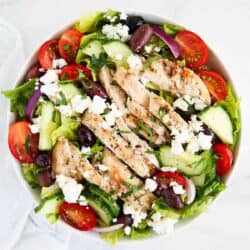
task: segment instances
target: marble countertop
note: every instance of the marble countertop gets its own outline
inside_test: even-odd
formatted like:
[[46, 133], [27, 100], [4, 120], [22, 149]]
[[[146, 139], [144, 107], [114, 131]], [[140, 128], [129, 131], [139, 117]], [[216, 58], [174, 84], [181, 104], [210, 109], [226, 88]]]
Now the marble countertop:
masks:
[[[173, 234], [159, 241], [137, 242], [131, 245], [130, 249], [147, 249], [164, 244], [164, 248], [171, 250], [185, 249], [202, 250], [218, 250], [222, 249], [233, 250], [237, 248], [241, 250], [250, 249], [249, 225], [250, 221], [250, 170], [249, 163], [250, 133], [247, 128], [250, 127], [250, 118], [249, 114], [250, 100], [249, 96], [250, 90], [250, 52], [249, 48], [250, 40], [249, 26], [250, 22], [250, 0], [212, 0], [208, 1], [194, 0], [156, 0], [152, 1], [144, 0], [96, 0], [86, 1], [76, 0], [72, 1], [62, 0], [0, 0], [0, 15], [15, 26], [21, 33], [24, 44], [25, 57], [29, 56], [49, 35], [79, 17], [86, 12], [90, 10], [114, 8], [112, 9], [120, 9], [138, 10], [160, 15], [181, 24], [198, 33], [214, 49], [226, 66], [232, 77], [242, 101], [242, 111], [243, 131], [241, 151], [238, 163], [228, 188], [206, 214], [202, 215], [187, 226]], [[99, 245], [98, 249], [107, 249]], [[49, 250], [52, 245], [47, 244]], [[71, 249], [77, 247], [72, 244]], [[84, 243], [81, 249], [85, 250]], [[26, 247], [25, 250], [34, 249]], [[53, 250], [57, 249], [53, 244]], [[85, 249], [93, 249], [89, 246]], [[117, 249], [125, 249], [121, 246]]]

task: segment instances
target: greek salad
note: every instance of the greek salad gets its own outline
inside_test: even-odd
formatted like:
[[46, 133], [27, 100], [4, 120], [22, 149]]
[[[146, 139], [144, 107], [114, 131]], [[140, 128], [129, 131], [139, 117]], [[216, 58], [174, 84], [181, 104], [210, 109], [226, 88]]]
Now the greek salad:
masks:
[[239, 101], [234, 93], [230, 82], [208, 64], [210, 55], [207, 45], [198, 35], [181, 26], [170, 23], [152, 23], [139, 16], [112, 10], [88, 14], [59, 36], [43, 43], [39, 49], [36, 63], [29, 68], [21, 84], [14, 89], [1, 92], [10, 100], [11, 112], [15, 112], [15, 121], [9, 126], [8, 141], [10, 152], [20, 163], [23, 177], [32, 188], [36, 189], [41, 198], [40, 203], [35, 209], [36, 213], [44, 214], [50, 223], [54, 223], [59, 219], [79, 230], [99, 232], [101, 237], [113, 244], [121, 238], [139, 239], [149, 237], [151, 233], [164, 234], [172, 232], [176, 223], [189, 219], [203, 212], [214, 198], [225, 188], [224, 180], [232, 168], [240, 128]]

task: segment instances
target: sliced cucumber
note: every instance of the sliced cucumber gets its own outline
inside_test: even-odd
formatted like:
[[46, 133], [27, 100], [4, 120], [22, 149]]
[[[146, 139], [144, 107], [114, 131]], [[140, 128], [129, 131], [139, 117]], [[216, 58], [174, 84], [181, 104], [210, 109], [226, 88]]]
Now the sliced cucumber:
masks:
[[57, 184], [56, 183], [48, 187], [42, 187], [41, 192], [41, 199], [46, 199], [44, 198], [51, 197], [53, 195], [57, 194], [61, 191], [60, 190]]
[[176, 167], [178, 170], [188, 176], [195, 176], [200, 175], [205, 172], [210, 165], [208, 165], [212, 162], [211, 153], [210, 151], [206, 151], [200, 155], [195, 155], [191, 153], [185, 152], [181, 154], [177, 155], [172, 153], [170, 147], [168, 146], [164, 146], [160, 148], [159, 153], [159, 160], [161, 164], [161, 165], [166, 166]]
[[199, 117], [224, 143], [231, 144], [235, 143], [234, 142], [233, 131], [233, 126], [229, 115], [223, 107], [219, 106], [212, 106], [207, 109], [199, 115]]
[[86, 192], [85, 196], [87, 200], [89, 205], [96, 213], [99, 217], [105, 224], [105, 225], [109, 225], [112, 223], [112, 219], [114, 218], [110, 209], [108, 205], [98, 196], [97, 195]]
[[39, 140], [39, 150], [49, 150], [52, 148], [52, 144], [51, 135], [54, 130], [59, 127], [60, 123], [59, 122], [60, 119], [58, 119], [58, 112], [54, 107], [54, 106], [51, 102], [47, 102], [42, 104], [41, 113], [40, 133]]
[[101, 52], [104, 52], [102, 44], [99, 40], [91, 40], [90, 42], [85, 45], [85, 46], [81, 48], [82, 53], [87, 55], [90, 56], [94, 55], [98, 58]]
[[75, 84], [69, 83], [67, 84], [59, 84], [59, 87], [63, 93], [67, 100], [69, 100], [76, 95], [80, 95], [82, 94], [81, 90], [74, 85]]
[[126, 66], [127, 64], [127, 58], [134, 53], [132, 51], [129, 47], [129, 46], [124, 43], [120, 41], [110, 41], [112, 42], [105, 43], [103, 46], [103, 47], [105, 51], [112, 60], [113, 61], [114, 61], [117, 66]]
[[114, 200], [112, 196], [104, 191], [99, 187], [97, 185], [91, 184], [90, 184], [87, 189], [89, 192], [95, 195], [96, 195], [102, 199], [109, 207], [112, 212], [113, 216], [116, 217], [118, 216], [120, 212], [120, 208], [116, 201]]

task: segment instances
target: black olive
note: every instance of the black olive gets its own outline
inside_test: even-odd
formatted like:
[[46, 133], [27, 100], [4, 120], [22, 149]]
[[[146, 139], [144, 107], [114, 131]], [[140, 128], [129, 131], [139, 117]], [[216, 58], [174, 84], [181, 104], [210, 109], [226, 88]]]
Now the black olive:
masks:
[[130, 34], [134, 33], [137, 29], [138, 28], [145, 23], [145, 20], [140, 16], [131, 15], [129, 16], [128, 16], [126, 20], [122, 20], [121, 23], [128, 26], [129, 28], [129, 32]]
[[87, 128], [88, 127], [82, 126], [80, 127], [79, 127], [77, 131], [78, 139], [81, 145], [85, 146], [87, 147], [92, 146], [94, 145], [96, 141], [96, 137], [95, 136], [92, 132], [92, 131]]
[[132, 224], [133, 223], [133, 219], [132, 219], [131, 215], [127, 215], [123, 214], [117, 219], [117, 224], [125, 224], [123, 225], [128, 226]]
[[35, 164], [40, 167], [46, 167], [51, 165], [51, 157], [49, 153], [45, 152], [42, 152], [38, 153], [35, 159]]
[[162, 190], [161, 194], [165, 200], [166, 202], [170, 207], [178, 210], [183, 208], [184, 206], [183, 202], [180, 196], [180, 195], [175, 194], [175, 193], [172, 188], [173, 187], [168, 187], [170, 188], [164, 189]]
[[54, 182], [52, 178], [51, 171], [48, 169], [44, 171], [40, 173], [39, 172], [37, 176], [40, 186], [45, 187], [47, 187], [53, 184], [53, 182]]

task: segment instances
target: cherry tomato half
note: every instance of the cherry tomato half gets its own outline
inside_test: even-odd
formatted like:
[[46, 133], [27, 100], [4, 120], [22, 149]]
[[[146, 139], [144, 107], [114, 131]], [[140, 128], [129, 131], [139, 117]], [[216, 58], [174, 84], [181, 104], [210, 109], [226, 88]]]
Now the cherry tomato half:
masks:
[[174, 181], [185, 188], [186, 186], [186, 182], [185, 178], [182, 174], [177, 172], [172, 172], [168, 171], [166, 172], [160, 172], [156, 173], [153, 177], [161, 188], [168, 188], [171, 181]]
[[91, 78], [91, 71], [85, 66], [83, 65], [73, 64], [64, 67], [59, 75], [60, 80], [73, 80], [77, 79], [79, 75], [79, 71], [81, 71], [87, 78]]
[[16, 159], [22, 163], [30, 163], [34, 162], [35, 157], [38, 151], [38, 134], [32, 134], [30, 129], [29, 126], [31, 124], [26, 121], [19, 121], [17, 122], [12, 124], [9, 129], [8, 136], [8, 142], [9, 148], [12, 154]]
[[219, 143], [221, 144], [216, 144], [213, 146], [214, 152], [219, 158], [216, 161], [216, 171], [217, 175], [222, 177], [223, 176], [227, 174], [231, 170], [233, 159], [233, 154], [231, 149], [225, 144]]
[[227, 85], [225, 81], [222, 76], [215, 72], [211, 70], [199, 70], [195, 73], [197, 73], [206, 85], [209, 91], [212, 96], [216, 101], [225, 99], [227, 95]]
[[187, 66], [191, 68], [197, 68], [205, 64], [206, 64], [208, 57], [208, 49], [205, 43], [199, 36], [192, 32], [187, 30], [183, 30], [176, 35], [175, 39], [179, 46], [180, 50], [180, 55], [182, 59], [185, 59]]
[[51, 69], [53, 64], [53, 60], [57, 58], [58, 58], [58, 40], [56, 39], [51, 39], [53, 40], [46, 41], [40, 48], [38, 53], [39, 61], [41, 65], [44, 69]]
[[82, 206], [78, 204], [64, 202], [60, 205], [59, 210], [60, 217], [66, 222], [66, 223], [75, 228], [82, 231], [86, 231], [90, 230], [96, 226], [96, 216], [94, 212], [90, 207], [86, 206]]
[[69, 29], [64, 32], [59, 41], [59, 51], [61, 56], [66, 60], [71, 63], [74, 63], [77, 50], [78, 50], [82, 36], [82, 33], [75, 29]]

